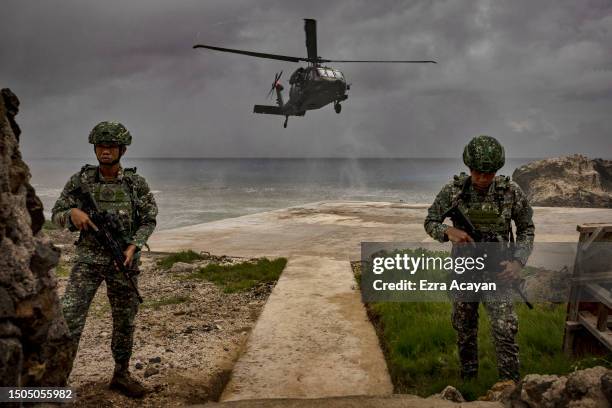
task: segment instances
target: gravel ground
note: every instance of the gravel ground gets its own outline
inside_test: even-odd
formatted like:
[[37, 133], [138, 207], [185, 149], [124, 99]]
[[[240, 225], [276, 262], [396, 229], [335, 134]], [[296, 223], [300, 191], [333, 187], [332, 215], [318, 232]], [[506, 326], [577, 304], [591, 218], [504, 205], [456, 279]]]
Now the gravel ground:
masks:
[[[104, 283], [100, 287], [91, 306], [69, 382], [70, 386], [76, 388], [78, 399], [75, 405], [85, 407], [179, 406], [200, 403], [217, 398], [228, 379], [232, 367], [272, 288], [268, 285], [259, 286], [247, 292], [227, 294], [208, 281], [184, 279], [192, 269], [189, 265], [181, 264], [169, 270], [162, 270], [155, 265], [162, 255], [144, 252], [142, 260], [139, 288], [145, 301], [137, 314], [134, 347], [130, 370], [151, 391], [143, 400], [133, 400], [107, 389], [114, 365], [110, 348], [112, 329], [112, 321]], [[46, 231], [54, 243], [62, 248], [62, 266], [69, 271], [72, 265], [74, 235], [62, 231]], [[58, 288], [60, 296], [64, 293], [68, 276], [58, 276]], [[211, 262], [227, 263], [242, 262], [246, 259], [224, 257]], [[195, 265], [200, 266], [211, 261], [205, 261]]]

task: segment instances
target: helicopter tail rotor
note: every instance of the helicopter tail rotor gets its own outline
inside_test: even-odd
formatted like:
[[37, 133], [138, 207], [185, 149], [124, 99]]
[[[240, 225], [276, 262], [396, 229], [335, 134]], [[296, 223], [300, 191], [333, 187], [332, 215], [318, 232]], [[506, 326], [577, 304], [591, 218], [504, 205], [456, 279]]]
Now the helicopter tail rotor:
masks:
[[275, 77], [272, 85], [267, 95], [267, 98], [270, 98], [272, 95], [275, 89], [276, 89], [279, 87], [280, 87], [282, 91], [282, 86], [279, 81], [282, 75], [283, 71], [280, 71], [280, 73], [275, 74]]

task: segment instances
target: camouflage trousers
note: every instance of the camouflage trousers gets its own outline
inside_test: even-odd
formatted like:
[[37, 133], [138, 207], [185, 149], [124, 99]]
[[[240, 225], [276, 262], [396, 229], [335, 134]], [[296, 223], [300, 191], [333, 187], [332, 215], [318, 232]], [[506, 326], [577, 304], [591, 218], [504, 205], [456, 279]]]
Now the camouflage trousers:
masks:
[[62, 299], [63, 314], [73, 339], [75, 355], [87, 317], [88, 310], [96, 292], [102, 281], [106, 281], [107, 293], [112, 312], [113, 326], [111, 349], [115, 362], [122, 362], [129, 361], [132, 353], [134, 326], [134, 321], [138, 308], [138, 300], [129, 283], [122, 273], [115, 270], [114, 266], [77, 263], [72, 269], [65, 293]]
[[[505, 380], [509, 379], [518, 382], [520, 378], [519, 369], [519, 349], [515, 339], [518, 329], [518, 320], [512, 302], [482, 302], [489, 317], [496, 354], [498, 370], [500, 379]], [[478, 315], [479, 302], [453, 302], [452, 323], [454, 328], [457, 332], [458, 348], [461, 365], [461, 378], [468, 378], [477, 376], [478, 370]]]

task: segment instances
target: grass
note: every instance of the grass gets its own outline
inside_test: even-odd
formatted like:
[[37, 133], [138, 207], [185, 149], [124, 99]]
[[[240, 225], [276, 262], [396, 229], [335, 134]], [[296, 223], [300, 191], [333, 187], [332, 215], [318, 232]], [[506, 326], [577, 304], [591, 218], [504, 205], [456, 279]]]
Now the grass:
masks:
[[185, 279], [202, 279], [210, 281], [223, 288], [225, 293], [231, 293], [245, 291], [263, 283], [272, 283], [277, 281], [285, 266], [287, 261], [284, 257], [272, 260], [264, 258], [258, 260], [256, 263], [246, 262], [230, 265], [226, 265], [210, 264], [188, 275]]
[[159, 260], [158, 259], [157, 265], [164, 269], [170, 269], [175, 263], [180, 262], [190, 263], [195, 261], [205, 259], [202, 255], [191, 250], [182, 251], [166, 256]]
[[[481, 304], [480, 309], [478, 342], [480, 367], [478, 378], [464, 383], [459, 376], [460, 369], [456, 341], [456, 333], [451, 324], [451, 303], [380, 302], [367, 304], [368, 313], [375, 326], [386, 357], [391, 377], [397, 393], [411, 393], [426, 396], [439, 392], [447, 385], [455, 386], [468, 399], [472, 400], [482, 395], [496, 382], [498, 377], [495, 353], [488, 316]], [[537, 304], [531, 311], [523, 303], [516, 303], [516, 309], [519, 320], [519, 330], [517, 338], [520, 350], [521, 376], [533, 373], [563, 375], [579, 369], [600, 365], [611, 367], [610, 360], [589, 356], [577, 360], [568, 358], [562, 351], [566, 304]], [[362, 277], [357, 272], [356, 278], [359, 283]]]
[[143, 303], [142, 308], [151, 308], [157, 310], [163, 306], [180, 304], [190, 301], [190, 297], [186, 296], [170, 296], [172, 297], [163, 298], [155, 300], [148, 300]]
[[[459, 389], [467, 399], [474, 399], [483, 394], [496, 382], [497, 374], [495, 352], [491, 337], [488, 318], [482, 306], [480, 310], [479, 329], [479, 350], [480, 370], [478, 379], [463, 383], [459, 376], [459, 364], [456, 342], [456, 333], [450, 323], [451, 305], [448, 303], [395, 303], [376, 303], [368, 305], [369, 312], [376, 324], [386, 355], [391, 376], [397, 391], [427, 396], [440, 391], [447, 385], [452, 385]], [[590, 358], [575, 360], [569, 359], [561, 350], [565, 317], [565, 305], [536, 305], [535, 309], [530, 310], [524, 305], [518, 303], [519, 328], [518, 341], [520, 350], [521, 368], [521, 376], [532, 373], [551, 374], [567, 374], [577, 367], [584, 368], [600, 364], [609, 365], [605, 360]]]

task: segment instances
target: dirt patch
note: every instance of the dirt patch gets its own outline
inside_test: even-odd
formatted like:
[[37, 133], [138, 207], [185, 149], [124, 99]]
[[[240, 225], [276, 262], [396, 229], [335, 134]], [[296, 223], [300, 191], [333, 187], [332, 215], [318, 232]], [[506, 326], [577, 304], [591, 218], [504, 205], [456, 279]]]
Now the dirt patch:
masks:
[[[188, 278], [190, 271], [163, 270], [156, 263], [163, 255], [143, 252], [139, 287], [144, 300], [137, 315], [133, 355], [129, 370], [152, 391], [143, 400], [132, 400], [108, 389], [108, 383], [112, 375], [114, 364], [110, 348], [112, 333], [112, 320], [104, 282], [92, 302], [69, 384], [75, 388], [78, 396], [77, 407], [181, 406], [217, 400], [229, 378], [231, 370], [273, 286], [261, 285], [245, 292], [227, 294], [210, 282]], [[74, 234], [51, 229], [48, 234], [53, 242], [62, 246], [62, 267], [68, 272], [72, 265]], [[65, 272], [58, 279], [59, 294], [63, 295], [68, 279]], [[244, 258], [223, 257], [223, 263], [242, 262]]]
[[392, 210], [388, 215], [373, 214], [361, 208], [337, 208], [333, 207], [329, 208], [325, 207], [319, 208], [308, 208], [298, 207], [289, 209], [287, 213], [278, 214], [278, 219], [309, 219], [313, 222], [320, 223], [336, 223], [340, 224], [347, 223], [356, 223], [360, 225], [367, 225], [369, 223], [395, 224], [414, 220], [415, 219], [422, 220], [420, 214], [414, 217], [413, 208], [405, 206], [396, 205], [388, 207]]

